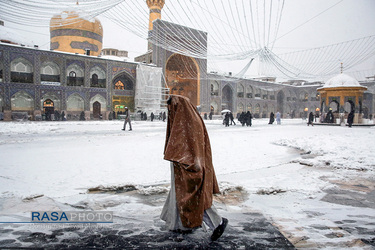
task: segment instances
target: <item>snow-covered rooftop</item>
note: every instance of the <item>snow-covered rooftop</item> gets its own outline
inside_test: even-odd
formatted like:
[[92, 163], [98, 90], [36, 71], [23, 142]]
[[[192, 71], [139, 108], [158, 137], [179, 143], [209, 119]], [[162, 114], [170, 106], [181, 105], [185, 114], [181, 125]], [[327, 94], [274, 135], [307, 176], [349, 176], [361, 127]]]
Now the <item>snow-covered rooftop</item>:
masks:
[[338, 75], [333, 77], [326, 82], [323, 87], [324, 88], [344, 87], [357, 87], [361, 86], [357, 80], [352, 77], [342, 73]]
[[7, 41], [18, 44], [23, 44], [29, 46], [33, 46], [33, 42], [29, 39], [17, 32], [15, 30], [5, 26], [0, 25], [0, 40], [5, 41]]

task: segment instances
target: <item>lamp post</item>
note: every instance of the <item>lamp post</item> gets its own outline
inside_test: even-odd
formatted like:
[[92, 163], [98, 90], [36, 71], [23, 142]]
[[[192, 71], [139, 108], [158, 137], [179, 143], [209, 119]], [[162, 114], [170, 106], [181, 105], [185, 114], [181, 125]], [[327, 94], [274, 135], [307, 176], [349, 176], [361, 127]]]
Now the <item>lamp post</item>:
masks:
[[308, 110], [307, 106], [304, 110], [304, 118], [307, 119]]

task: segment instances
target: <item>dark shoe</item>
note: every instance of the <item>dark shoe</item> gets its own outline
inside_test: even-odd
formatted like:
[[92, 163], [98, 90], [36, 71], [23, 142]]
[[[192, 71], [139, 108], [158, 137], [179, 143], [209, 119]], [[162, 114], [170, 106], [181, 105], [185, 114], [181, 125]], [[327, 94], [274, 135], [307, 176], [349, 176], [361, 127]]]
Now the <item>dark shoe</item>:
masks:
[[125, 131], [125, 129], [121, 129], [124, 131]]
[[228, 223], [228, 219], [224, 218], [222, 218], [222, 223], [216, 228], [211, 236], [211, 240], [214, 241], [215, 241], [223, 234], [226, 227]]
[[129, 131], [132, 131], [132, 129], [129, 129]]

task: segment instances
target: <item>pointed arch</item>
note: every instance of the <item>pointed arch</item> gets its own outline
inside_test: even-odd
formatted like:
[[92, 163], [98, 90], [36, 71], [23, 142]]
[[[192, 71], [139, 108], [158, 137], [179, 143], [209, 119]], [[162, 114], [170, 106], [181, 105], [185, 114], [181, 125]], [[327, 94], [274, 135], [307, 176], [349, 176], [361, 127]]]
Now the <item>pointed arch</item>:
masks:
[[31, 62], [26, 59], [22, 57], [18, 57], [11, 62], [11, 82], [26, 83], [33, 83], [33, 66]]
[[40, 101], [41, 103], [41, 107], [43, 107], [43, 104], [45, 100], [49, 99], [53, 101], [54, 105], [54, 109], [57, 110], [61, 110], [61, 99], [59, 97], [52, 93], [48, 93], [47, 91], [47, 93], [43, 95]]
[[101, 108], [100, 110], [101, 112], [105, 112], [106, 110], [107, 103], [106, 98], [99, 94], [97, 94], [91, 98], [90, 101], [90, 110], [92, 113], [93, 109], [93, 104], [96, 102], [100, 103]]
[[172, 54], [167, 60], [165, 65], [166, 73], [166, 80], [168, 85], [170, 89], [170, 94], [179, 94], [185, 96], [189, 98], [193, 105], [197, 106], [200, 105], [200, 70], [199, 65], [196, 59], [194, 58], [178, 54]]
[[250, 102], [247, 106], [247, 111], [250, 111], [251, 114], [253, 112], [252, 108], [253, 110], [252, 105]]
[[84, 100], [79, 94], [75, 93], [73, 94], [71, 94], [67, 99], [67, 104], [66, 102], [67, 110], [68, 111], [84, 111]]
[[11, 110], [14, 111], [30, 111], [34, 110], [34, 98], [29, 94], [23, 90], [21, 90], [14, 94], [11, 98]]
[[234, 92], [231, 86], [229, 85], [225, 85], [222, 90], [222, 109], [228, 109], [232, 111], [233, 113], [233, 92]]
[[237, 114], [239, 112], [243, 112], [244, 110], [244, 104], [240, 102], [239, 104], [238, 102], [237, 109]]
[[258, 102], [255, 106], [254, 113], [254, 117], [256, 118], [260, 118], [260, 105]]
[[40, 69], [40, 77], [41, 82], [60, 82], [60, 69], [58, 65], [54, 62], [50, 61], [45, 61], [47, 62], [43, 62]]
[[303, 102], [305, 102], [309, 100], [309, 94], [305, 91], [301, 91], [299, 95], [299, 100]]
[[75, 63], [73, 63], [68, 66], [66, 70], [67, 81], [67, 85], [70, 86], [83, 86], [84, 84], [84, 71], [82, 67]]
[[237, 86], [237, 96], [238, 98], [242, 98], [244, 97], [244, 93], [245, 91], [244, 87], [240, 82]]
[[267, 117], [268, 111], [269, 113], [268, 107], [267, 103], [266, 105], [265, 103], [262, 108], [262, 118], [263, 118]]
[[98, 66], [95, 66], [90, 69], [90, 86], [93, 87], [105, 88], [106, 86], [106, 73], [102, 68]]
[[121, 72], [113, 78], [112, 85], [113, 85], [113, 89], [122, 90], [134, 90], [134, 80], [125, 72]]
[[210, 90], [211, 96], [218, 96], [219, 94], [219, 85], [217, 81], [211, 81], [210, 86]]
[[216, 101], [212, 101], [214, 102], [211, 102], [210, 107], [211, 105], [210, 111], [214, 114], [216, 115], [220, 113], [219, 106], [217, 102]]

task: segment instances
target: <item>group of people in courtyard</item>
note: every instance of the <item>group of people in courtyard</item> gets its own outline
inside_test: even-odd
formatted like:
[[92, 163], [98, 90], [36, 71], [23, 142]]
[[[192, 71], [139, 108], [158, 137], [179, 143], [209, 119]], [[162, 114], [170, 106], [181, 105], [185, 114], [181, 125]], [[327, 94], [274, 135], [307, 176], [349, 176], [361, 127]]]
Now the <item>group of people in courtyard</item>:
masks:
[[[250, 111], [246, 111], [248, 112], [242, 112], [237, 114], [237, 118], [241, 125], [244, 126], [252, 126], [252, 122], [253, 116]], [[227, 112], [224, 114], [223, 125], [225, 125], [227, 127], [229, 127], [231, 125], [236, 125], [235, 121], [234, 123], [234, 118], [232, 113], [231, 112]], [[273, 124], [275, 120], [275, 115], [272, 111], [270, 114], [269, 124]], [[276, 120], [277, 124], [281, 124], [281, 116], [280, 112], [277, 112], [276, 115]]]
[[[239, 123], [243, 126], [252, 126], [252, 122], [253, 116], [250, 111], [245, 112], [237, 113], [237, 119]], [[320, 116], [319, 121], [322, 123], [334, 123], [335, 117], [331, 109], [325, 114], [323, 112]], [[231, 125], [236, 125], [236, 122], [234, 121], [234, 117], [232, 112], [229, 111], [224, 113], [223, 124], [225, 127], [229, 127]], [[275, 121], [279, 126], [281, 123], [281, 113], [277, 110], [276, 115], [272, 112], [270, 113], [269, 120], [268, 124], [272, 125]], [[130, 131], [132, 130], [130, 116], [129, 111], [127, 107], [125, 107], [125, 111], [121, 113], [125, 115], [124, 125], [122, 130], [126, 130], [126, 126], [129, 122]], [[314, 121], [316, 122], [318, 115], [311, 112], [303, 119], [307, 119], [307, 126], [314, 126]], [[354, 109], [347, 115], [347, 123], [349, 127], [353, 127], [352, 126], [354, 119]], [[160, 112], [158, 116], [158, 120], [165, 121], [167, 117], [166, 112]], [[207, 113], [204, 113], [203, 118], [205, 120], [209, 119], [212, 120], [213, 114], [211, 111], [207, 117]], [[148, 120], [147, 113], [145, 112], [141, 112], [141, 120]], [[151, 123], [156, 117], [152, 111], [151, 111], [150, 119]], [[198, 114], [200, 112], [197, 110]]]
[[[130, 115], [128, 107], [125, 107], [125, 111], [120, 114], [123, 114], [124, 116], [124, 122], [122, 130], [125, 131], [126, 129], [126, 125], [129, 124], [129, 131], [132, 131], [132, 128]], [[140, 118], [142, 121], [146, 121], [148, 120], [147, 113], [145, 112], [141, 112], [140, 114]], [[167, 116], [166, 117], [166, 112], [160, 112], [159, 115], [158, 119], [163, 121], [163, 122], [165, 121]], [[151, 123], [155, 118], [155, 116], [153, 112], [151, 112], [150, 119]]]
[[[269, 123], [267, 123], [272, 125], [274, 123], [275, 119], [275, 115], [272, 111], [270, 114], [270, 116]], [[280, 112], [277, 112], [276, 115], [276, 121], [279, 126], [281, 123], [281, 116]]]

